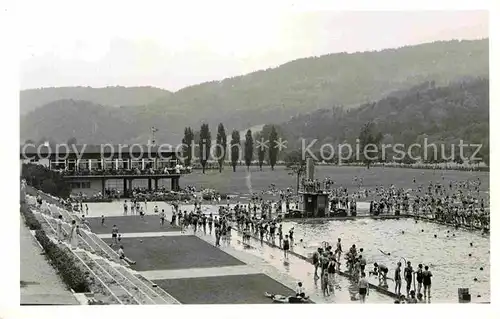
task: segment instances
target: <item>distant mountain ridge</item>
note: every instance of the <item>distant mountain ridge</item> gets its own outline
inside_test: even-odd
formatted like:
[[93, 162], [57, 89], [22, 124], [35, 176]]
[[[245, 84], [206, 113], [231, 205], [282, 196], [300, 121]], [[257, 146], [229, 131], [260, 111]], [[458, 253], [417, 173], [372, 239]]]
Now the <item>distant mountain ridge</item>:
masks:
[[116, 107], [123, 106], [145, 105], [153, 102], [158, 99], [165, 98], [171, 95], [169, 91], [153, 87], [131, 87], [115, 86], [113, 87], [94, 88], [90, 87], [67, 87], [45, 88], [22, 90], [20, 93], [20, 114], [24, 115], [37, 108], [55, 101], [68, 99], [79, 100], [83, 100], [98, 104]]
[[[403, 90], [427, 81], [433, 81], [438, 86], [462, 79], [480, 77], [489, 78], [489, 56], [488, 39], [483, 40], [443, 41], [380, 51], [348, 54], [340, 53], [296, 60], [272, 69], [258, 71], [245, 75], [191, 86], [172, 93], [163, 93], [159, 96], [148, 96], [149, 103], [137, 103], [146, 99], [127, 99], [124, 94], [115, 100], [127, 100], [121, 105], [136, 105], [132, 107], [112, 108], [113, 121], [118, 120], [125, 126], [123, 134], [112, 134], [94, 130], [91, 126], [81, 127], [79, 117], [92, 119], [97, 122], [104, 122], [112, 114], [102, 110], [80, 108], [76, 111], [74, 103], [66, 99], [89, 100], [84, 97], [65, 97], [58, 107], [47, 105], [23, 116], [21, 123], [21, 138], [37, 139], [41, 136], [50, 136], [57, 140], [65, 141], [67, 130], [58, 129], [61, 119], [82, 136], [75, 136], [80, 143], [88, 142], [84, 138], [100, 143], [107, 143], [110, 138], [118, 138], [115, 143], [147, 142], [150, 137], [150, 129], [153, 125], [160, 130], [155, 134], [158, 142], [178, 143], [182, 138], [184, 126], [191, 126], [197, 131], [202, 122], [207, 122], [214, 133], [217, 123], [223, 122], [227, 130], [240, 130], [257, 125], [285, 122], [301, 114], [341, 105], [349, 107], [381, 99], [394, 91]], [[93, 99], [93, 103], [107, 109], [110, 102], [102, 99]], [[64, 111], [63, 103], [73, 103], [69, 111]], [[21, 109], [30, 109], [23, 105], [23, 92], [21, 92]], [[38, 124], [36, 132], [32, 126], [34, 122]], [[41, 124], [39, 118], [45, 118]], [[54, 114], [55, 108], [59, 114]]]

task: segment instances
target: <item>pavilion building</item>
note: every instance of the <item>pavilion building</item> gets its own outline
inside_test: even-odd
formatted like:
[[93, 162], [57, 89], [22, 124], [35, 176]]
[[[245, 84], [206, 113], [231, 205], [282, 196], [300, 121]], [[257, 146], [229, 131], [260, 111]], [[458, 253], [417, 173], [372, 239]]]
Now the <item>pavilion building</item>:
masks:
[[146, 182], [148, 190], [158, 189], [159, 183], [163, 185], [165, 180], [170, 180], [170, 189], [176, 192], [179, 188], [179, 181], [183, 171], [179, 168], [176, 151], [164, 150], [160, 146], [144, 145], [135, 145], [131, 146], [121, 145], [73, 145], [58, 148], [47, 145], [37, 147], [25, 145], [21, 147], [21, 160], [33, 162], [45, 161], [50, 169], [60, 171], [70, 183], [73, 193], [91, 196], [99, 193], [104, 194], [106, 189], [115, 189], [124, 194], [138, 185], [144, 186]]

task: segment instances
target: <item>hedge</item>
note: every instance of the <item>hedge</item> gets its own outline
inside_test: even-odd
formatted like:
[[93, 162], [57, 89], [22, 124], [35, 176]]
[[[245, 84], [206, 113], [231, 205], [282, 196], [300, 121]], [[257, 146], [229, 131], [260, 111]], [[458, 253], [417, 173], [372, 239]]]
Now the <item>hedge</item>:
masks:
[[84, 272], [76, 265], [75, 260], [70, 254], [52, 242], [47, 236], [43, 230], [36, 230], [35, 235], [36, 238], [41, 245], [52, 264], [55, 267], [63, 281], [66, 285], [77, 293], [81, 293], [90, 292], [90, 288]]
[[40, 223], [33, 213], [29, 208], [27, 204], [21, 204], [21, 208], [20, 210], [24, 217], [26, 225], [27, 225], [30, 230], [41, 230], [42, 228], [41, 224]]

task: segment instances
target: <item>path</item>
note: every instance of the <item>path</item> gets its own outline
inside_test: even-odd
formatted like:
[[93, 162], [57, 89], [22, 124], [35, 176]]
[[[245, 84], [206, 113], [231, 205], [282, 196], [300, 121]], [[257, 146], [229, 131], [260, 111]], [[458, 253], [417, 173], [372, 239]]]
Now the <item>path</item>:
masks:
[[68, 290], [46, 258], [42, 253], [43, 251], [39, 245], [33, 237], [21, 218], [20, 223], [20, 278], [21, 282], [26, 282], [25, 286], [20, 288], [20, 305], [78, 305], [79, 303], [70, 290]]

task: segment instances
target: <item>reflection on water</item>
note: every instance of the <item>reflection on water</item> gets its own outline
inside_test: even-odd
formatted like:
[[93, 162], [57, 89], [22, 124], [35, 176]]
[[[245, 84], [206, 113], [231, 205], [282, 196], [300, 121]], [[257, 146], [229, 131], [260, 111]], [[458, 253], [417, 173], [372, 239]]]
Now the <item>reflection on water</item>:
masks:
[[[334, 248], [337, 238], [341, 238], [343, 250], [347, 251], [353, 243], [359, 248], [364, 248], [363, 256], [367, 259], [368, 268], [375, 262], [385, 264], [390, 270], [389, 276], [392, 276], [396, 263], [403, 258], [411, 262], [415, 270], [419, 263], [429, 266], [433, 274], [432, 283], [432, 293], [434, 300], [447, 300], [452, 301], [458, 299], [458, 288], [469, 288], [474, 301], [490, 301], [490, 286], [489, 237], [477, 233], [437, 224], [425, 222], [417, 222], [408, 218], [399, 220], [361, 220], [298, 222], [286, 222], [283, 226], [285, 232], [294, 227], [296, 241], [303, 239], [302, 245], [307, 248], [302, 250], [310, 254], [325, 241], [330, 243]], [[391, 254], [386, 256], [381, 251]]]

